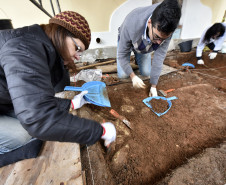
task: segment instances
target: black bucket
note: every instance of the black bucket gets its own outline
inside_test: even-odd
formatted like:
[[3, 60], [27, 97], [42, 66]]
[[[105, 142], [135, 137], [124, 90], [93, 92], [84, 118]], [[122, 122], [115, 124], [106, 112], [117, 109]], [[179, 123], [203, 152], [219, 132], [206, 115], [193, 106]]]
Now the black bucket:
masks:
[[183, 52], [190, 52], [192, 48], [192, 44], [193, 40], [189, 40], [178, 44], [180, 48], [180, 51]]
[[0, 30], [9, 29], [13, 29], [13, 27], [10, 19], [0, 19]]

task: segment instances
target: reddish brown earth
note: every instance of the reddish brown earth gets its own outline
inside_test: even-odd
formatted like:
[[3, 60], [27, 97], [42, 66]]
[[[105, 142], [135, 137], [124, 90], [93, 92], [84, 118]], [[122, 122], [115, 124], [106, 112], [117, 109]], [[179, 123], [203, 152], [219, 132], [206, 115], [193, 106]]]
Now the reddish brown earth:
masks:
[[[179, 70], [177, 71], [160, 77], [157, 88], [162, 90], [175, 89], [175, 91], [168, 93], [167, 97], [176, 96], [178, 100], [172, 100], [172, 108], [164, 115], [159, 117], [150, 110], [141, 100], [147, 98], [147, 90], [138, 89], [134, 89], [131, 83], [127, 83], [111, 86], [107, 86], [108, 94], [112, 107], [120, 114], [126, 117], [132, 123], [133, 129], [132, 131], [119, 120], [113, 117], [109, 112], [110, 108], [105, 108], [92, 105], [83, 106], [83, 109], [86, 114], [80, 114], [81, 117], [85, 117], [96, 120], [100, 122], [107, 121], [111, 122], [116, 126], [117, 134], [116, 142], [113, 144], [108, 152], [101, 141], [89, 147], [81, 146], [81, 153], [83, 169], [86, 172], [87, 184], [110, 185], [118, 184], [127, 185], [141, 185], [146, 184], [150, 185], [158, 183], [159, 185], [168, 184], [174, 185], [181, 184], [203, 184], [218, 185], [226, 183], [226, 148], [223, 144], [226, 138], [226, 55], [219, 54], [215, 60], [210, 61], [207, 57], [208, 53], [204, 55], [205, 66], [196, 66], [195, 51], [183, 54], [175, 52], [172, 56], [168, 57], [165, 63], [175, 67]], [[180, 65], [185, 62], [190, 62], [195, 64], [195, 69], [184, 70]], [[148, 80], [144, 82], [148, 85]]]
[[150, 102], [148, 102], [151, 106], [154, 112], [161, 113], [165, 112], [169, 107], [169, 105], [167, 101], [168, 100], [156, 99], [153, 98]]

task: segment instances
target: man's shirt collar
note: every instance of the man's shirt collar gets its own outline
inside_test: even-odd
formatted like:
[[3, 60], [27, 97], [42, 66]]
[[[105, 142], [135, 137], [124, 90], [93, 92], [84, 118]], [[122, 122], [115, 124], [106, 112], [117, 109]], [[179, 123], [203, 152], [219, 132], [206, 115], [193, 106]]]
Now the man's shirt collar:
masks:
[[147, 30], [148, 26], [147, 28], [148, 22], [148, 21], [151, 17], [152, 15], [152, 13], [148, 19], [147, 19], [144, 31], [143, 38], [149, 42], [150, 44], [151, 41], [148, 35], [147, 34]]

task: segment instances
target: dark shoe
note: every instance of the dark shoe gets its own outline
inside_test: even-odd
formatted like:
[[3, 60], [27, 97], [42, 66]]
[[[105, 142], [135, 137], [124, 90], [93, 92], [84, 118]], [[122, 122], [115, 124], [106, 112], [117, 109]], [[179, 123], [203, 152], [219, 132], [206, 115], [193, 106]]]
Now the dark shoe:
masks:
[[35, 158], [37, 157], [40, 151], [43, 144], [43, 141], [37, 139], [33, 139], [33, 140], [17, 149], [14, 150], [10, 152], [4, 154], [0, 154], [0, 168], [7, 165], [26, 159]]

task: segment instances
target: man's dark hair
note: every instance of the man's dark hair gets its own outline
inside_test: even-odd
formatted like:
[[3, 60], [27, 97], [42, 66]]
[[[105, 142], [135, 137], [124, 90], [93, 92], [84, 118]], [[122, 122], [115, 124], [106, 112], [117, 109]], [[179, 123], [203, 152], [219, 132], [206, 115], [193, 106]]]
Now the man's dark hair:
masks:
[[177, 27], [181, 16], [181, 7], [179, 4], [177, 0], [165, 0], [158, 6], [157, 6], [152, 15], [151, 20], [154, 28], [155, 26], [159, 32], [160, 31], [168, 35], [169, 34], [173, 32]]
[[210, 41], [211, 37], [215, 36], [218, 32], [219, 33], [221, 34], [217, 37], [220, 37], [224, 35], [225, 31], [225, 27], [220, 23], [216, 23], [213, 25], [207, 30], [203, 40], [205, 43], [205, 41], [208, 42]]

